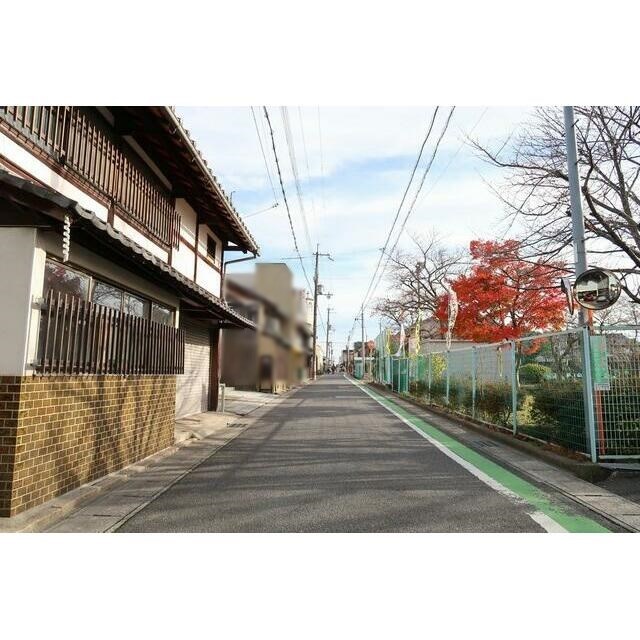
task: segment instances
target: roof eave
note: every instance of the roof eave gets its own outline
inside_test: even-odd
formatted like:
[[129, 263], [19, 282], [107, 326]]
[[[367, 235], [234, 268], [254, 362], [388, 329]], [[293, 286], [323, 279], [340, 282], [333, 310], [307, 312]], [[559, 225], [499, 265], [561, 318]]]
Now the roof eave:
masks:
[[230, 202], [226, 194], [217, 181], [183, 125], [181, 120], [176, 114], [172, 107], [162, 105], [161, 109], [180, 135], [184, 143], [192, 154], [195, 161], [206, 178], [209, 184], [223, 204], [227, 215], [234, 225], [239, 234], [245, 241], [245, 246], [240, 248], [245, 248], [250, 252], [260, 256], [260, 250], [257, 243], [248, 229], [240, 216]]

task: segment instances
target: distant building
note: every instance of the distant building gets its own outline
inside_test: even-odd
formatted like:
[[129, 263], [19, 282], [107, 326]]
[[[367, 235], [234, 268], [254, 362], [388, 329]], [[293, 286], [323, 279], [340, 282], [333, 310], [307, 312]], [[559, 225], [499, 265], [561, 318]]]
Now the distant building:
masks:
[[240, 389], [280, 393], [308, 379], [311, 365], [312, 335], [306, 292], [293, 288], [293, 274], [287, 265], [280, 263], [257, 263], [253, 273], [237, 274], [227, 274], [225, 281], [225, 294], [229, 304], [234, 310], [255, 322], [258, 331], [244, 330], [224, 333], [222, 341], [222, 383]]
[[[419, 353], [424, 355], [430, 353], [447, 351], [447, 344], [438, 320], [434, 318], [427, 318], [421, 322], [420, 332]], [[405, 347], [404, 351], [405, 355], [415, 354], [416, 348], [415, 323], [413, 326], [405, 327]], [[480, 345], [470, 340], [452, 338], [450, 345], [449, 350], [457, 350]], [[397, 331], [392, 334], [392, 343], [397, 347], [401, 332]]]

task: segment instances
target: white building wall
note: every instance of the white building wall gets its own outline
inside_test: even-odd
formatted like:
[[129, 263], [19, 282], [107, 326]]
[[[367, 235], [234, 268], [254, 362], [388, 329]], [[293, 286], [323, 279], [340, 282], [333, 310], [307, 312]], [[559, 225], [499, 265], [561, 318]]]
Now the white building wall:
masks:
[[32, 304], [33, 296], [42, 297], [45, 253], [36, 247], [37, 230], [32, 228], [0, 228], [0, 253], [4, 272], [0, 278], [0, 299], [4, 300], [0, 308], [0, 375], [22, 376], [29, 372], [24, 363], [32, 360], [35, 355], [39, 312]]
[[196, 283], [217, 297], [221, 297], [221, 275], [220, 271], [211, 266], [209, 262], [204, 258], [207, 256], [207, 238], [210, 237], [216, 242], [216, 254], [214, 262], [216, 266], [220, 269], [222, 260], [222, 243], [219, 237], [205, 224], [200, 224], [198, 231]]
[[173, 250], [171, 258], [171, 266], [187, 277], [193, 280], [195, 273], [195, 253], [197, 217], [196, 213], [184, 199], [176, 199], [176, 210], [180, 214], [181, 220], [179, 247]]
[[[167, 251], [150, 240], [121, 218], [114, 216], [113, 227], [160, 259], [171, 264], [178, 271], [198, 284], [217, 297], [222, 297], [221, 286], [221, 274], [223, 255], [223, 242], [206, 224], [197, 225], [197, 214], [184, 198], [176, 199], [176, 208], [181, 217], [181, 226], [179, 247], [171, 252], [171, 257]], [[4, 134], [0, 132], [0, 153], [35, 179], [64, 195], [78, 202], [81, 206], [94, 213], [105, 222], [108, 218], [108, 208], [59, 175], [26, 149], [12, 140]], [[207, 258], [207, 236], [212, 237], [216, 243], [216, 254], [213, 267]]]
[[196, 283], [217, 297], [221, 297], [221, 274], [213, 268], [202, 258], [198, 256], [197, 273]]
[[194, 280], [195, 264], [195, 253], [181, 242], [179, 248], [173, 250], [171, 257], [171, 266], [187, 278]]
[[167, 263], [169, 255], [167, 251], [162, 248], [146, 237], [122, 219], [116, 215], [114, 216], [113, 225], [114, 229], [121, 232], [132, 240], [137, 244], [151, 253], [163, 261]]
[[0, 153], [13, 163], [44, 184], [73, 200], [77, 201], [79, 205], [92, 212], [102, 220], [106, 222], [108, 215], [108, 208], [85, 193], [63, 178], [23, 147], [12, 140], [4, 134], [0, 132]]

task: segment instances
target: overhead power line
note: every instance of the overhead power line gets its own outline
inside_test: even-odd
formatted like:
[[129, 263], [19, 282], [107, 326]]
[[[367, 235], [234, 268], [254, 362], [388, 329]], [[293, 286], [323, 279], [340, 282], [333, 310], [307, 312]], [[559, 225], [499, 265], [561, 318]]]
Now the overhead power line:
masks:
[[[420, 197], [419, 205], [425, 200], [428, 195], [432, 192], [443, 176], [446, 173], [465, 145], [465, 141], [463, 140], [440, 173], [435, 178], [432, 182], [429, 189]], [[489, 107], [485, 107], [481, 114], [472, 127], [465, 135], [470, 136], [479, 125], [488, 111]]]
[[326, 204], [324, 182], [324, 157], [323, 153], [322, 132], [321, 121], [320, 108], [318, 105], [317, 110], [318, 129], [319, 141], [320, 157], [321, 179], [321, 192], [323, 209], [323, 213], [326, 214]]
[[[362, 307], [364, 308], [369, 299], [375, 292], [384, 274], [389, 263], [390, 257], [395, 250], [409, 218], [414, 208], [423, 186], [437, 154], [440, 144], [449, 126], [452, 117], [455, 110], [455, 105], [450, 110], [432, 153], [428, 163], [425, 168], [420, 182], [414, 194], [413, 200], [407, 210], [391, 250], [387, 254], [385, 263], [379, 274], [377, 281], [368, 298], [364, 300]], [[385, 253], [384, 249], [381, 256], [382, 258]]]
[[295, 250], [298, 256], [301, 267], [306, 281], [309, 287], [309, 290], [314, 291], [305, 268], [299, 248], [297, 239], [285, 190], [275, 143], [275, 139], [273, 129], [267, 108], [263, 106], [264, 114], [268, 125], [278, 176], [282, 194], [287, 214]]
[[260, 148], [264, 163], [268, 178], [274, 198], [275, 204], [277, 206], [278, 200], [272, 178], [263, 144], [253, 106], [250, 107], [255, 128], [259, 143]]
[[[304, 131], [304, 127], [301, 107], [297, 107], [303, 150], [303, 152], [305, 161], [307, 177], [307, 184], [311, 184], [311, 174], [307, 150], [306, 139]], [[313, 194], [313, 190], [312, 189], [309, 195], [311, 201], [312, 219], [312, 229], [317, 237], [317, 221], [315, 201]]]
[[435, 107], [429, 126], [421, 144], [417, 158], [412, 169], [410, 177], [395, 215], [380, 255], [370, 282], [362, 302], [361, 309], [366, 304], [377, 276], [386, 250], [392, 237], [394, 229], [411, 186], [422, 156], [425, 147], [433, 129], [439, 107]]
[[310, 251], [314, 251], [309, 231], [300, 182], [295, 151], [287, 107], [281, 107], [281, 111], [286, 141], [298, 200], [306, 238]]
[[252, 213], [243, 215], [243, 218], [250, 218], [260, 214], [274, 209], [278, 207], [279, 203], [277, 202], [275, 203], [269, 207], [256, 211]]

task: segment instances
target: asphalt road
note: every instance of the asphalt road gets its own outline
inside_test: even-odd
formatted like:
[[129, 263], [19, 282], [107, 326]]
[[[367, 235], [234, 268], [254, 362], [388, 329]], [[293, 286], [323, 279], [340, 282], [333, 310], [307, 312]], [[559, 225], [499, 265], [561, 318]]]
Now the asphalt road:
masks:
[[512, 499], [488, 485], [340, 375], [324, 377], [292, 394], [286, 401], [273, 407], [263, 418], [181, 480], [118, 529], [122, 532], [543, 532], [543, 527], [531, 517], [532, 506]]

